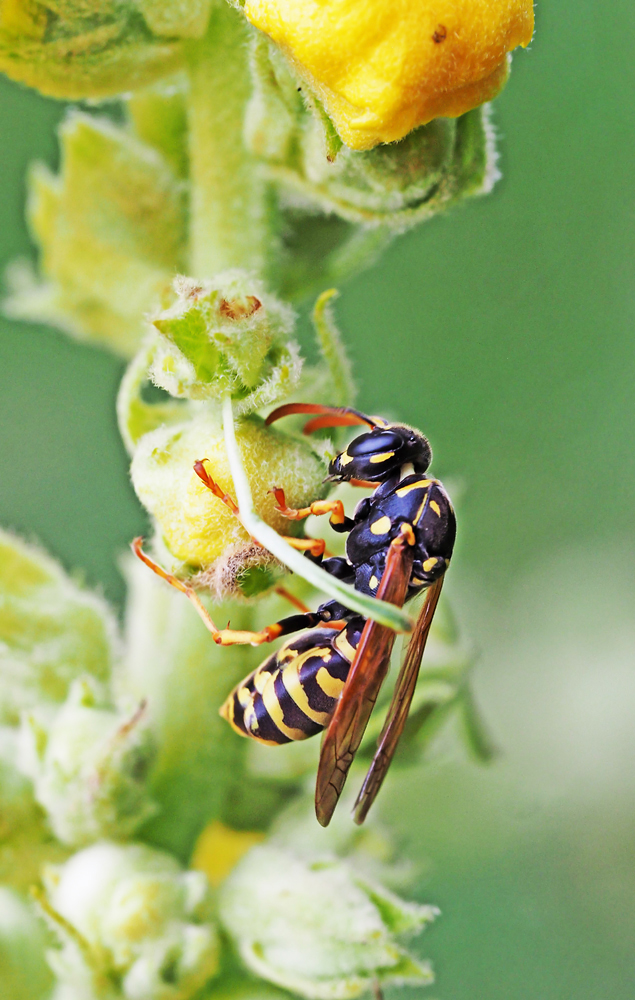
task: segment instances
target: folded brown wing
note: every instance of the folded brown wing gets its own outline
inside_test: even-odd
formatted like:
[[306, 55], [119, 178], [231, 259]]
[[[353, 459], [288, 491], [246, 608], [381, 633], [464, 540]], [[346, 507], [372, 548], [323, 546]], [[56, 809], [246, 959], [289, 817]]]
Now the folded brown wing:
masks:
[[[369, 619], [364, 627], [344, 690], [324, 737], [317, 777], [315, 802], [318, 821], [324, 826], [328, 825], [346, 780], [347, 775], [363, 736], [382, 684], [387, 674], [396, 632]], [[386, 565], [377, 593], [378, 598], [402, 607], [406, 596], [413, 562], [412, 550], [402, 535], [392, 542], [387, 555]]]
[[359, 825], [363, 822], [380, 789], [392, 760], [407, 720], [418, 677], [421, 663], [430, 629], [443, 584], [442, 577], [428, 589], [396, 683], [395, 690], [378, 743], [378, 748], [374, 756], [355, 805], [355, 820]]

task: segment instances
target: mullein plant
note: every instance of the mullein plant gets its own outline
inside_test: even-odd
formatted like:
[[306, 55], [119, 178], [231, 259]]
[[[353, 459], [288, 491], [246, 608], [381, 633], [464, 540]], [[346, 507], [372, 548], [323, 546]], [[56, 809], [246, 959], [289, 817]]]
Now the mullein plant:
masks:
[[[50, 97], [76, 101], [60, 130], [61, 172], [35, 164], [29, 176], [28, 221], [40, 252], [38, 272], [20, 260], [10, 267], [5, 311], [13, 317], [45, 322], [129, 360], [116, 404], [121, 433], [130, 456], [133, 487], [154, 523], [153, 553], [219, 620], [249, 630], [287, 614], [279, 582], [304, 601], [317, 599], [314, 565], [276, 540], [295, 529], [276, 510], [270, 489], [283, 486], [288, 505], [301, 508], [326, 495], [325, 466], [336, 443], [319, 435], [309, 440], [290, 419], [284, 432], [264, 425], [271, 404], [297, 400], [352, 404], [355, 384], [332, 313], [333, 285], [372, 263], [394, 236], [469, 196], [487, 193], [498, 177], [488, 104], [508, 78], [511, 50], [530, 41], [534, 17], [529, 0], [439, 0], [396, 7], [387, 0], [116, 0], [0, 0], [0, 69]], [[405, 943], [436, 917], [436, 908], [404, 901], [409, 871], [396, 861], [390, 832], [375, 819], [358, 829], [341, 806], [327, 832], [316, 826], [309, 796], [319, 748], [316, 740], [272, 749], [239, 738], [217, 714], [230, 689], [263, 658], [263, 649], [216, 646], [191, 603], [130, 556], [122, 564], [128, 585], [124, 628], [103, 600], [80, 587], [46, 554], [9, 533], [0, 534], [0, 975], [6, 1000], [225, 1000], [273, 1000], [287, 996], [334, 1000], [381, 992], [382, 984], [427, 984], [432, 970]], [[438, 614], [396, 768], [416, 765], [449, 714], [459, 718], [467, 746], [481, 757], [489, 751], [467, 687], [470, 660], [445, 603]], [[304, 365], [294, 334], [296, 305], [318, 297], [312, 314], [320, 360]], [[194, 474], [193, 462], [204, 458], [214, 481], [240, 501], [243, 526]], [[380, 724], [374, 715], [360, 750], [360, 771], [371, 754]]]

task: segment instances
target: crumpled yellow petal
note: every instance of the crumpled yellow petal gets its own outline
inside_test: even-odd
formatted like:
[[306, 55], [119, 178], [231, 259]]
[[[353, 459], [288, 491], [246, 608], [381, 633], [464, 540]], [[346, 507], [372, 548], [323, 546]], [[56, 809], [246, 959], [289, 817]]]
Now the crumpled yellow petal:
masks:
[[244, 11], [249, 20], [282, 47], [325, 106], [344, 142], [357, 151], [401, 139], [416, 127], [438, 117], [456, 117], [494, 97], [505, 83], [508, 70], [508, 53], [518, 46], [526, 46], [532, 38], [534, 21], [532, 0], [246, 0]]

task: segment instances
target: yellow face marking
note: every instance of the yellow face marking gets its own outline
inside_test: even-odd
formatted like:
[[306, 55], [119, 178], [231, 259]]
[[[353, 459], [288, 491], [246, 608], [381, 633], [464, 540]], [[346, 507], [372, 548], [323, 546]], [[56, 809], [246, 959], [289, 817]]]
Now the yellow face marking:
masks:
[[423, 564], [423, 568], [424, 572], [428, 573], [436, 566], [438, 561], [437, 557], [432, 557], [426, 560], [425, 560]]
[[335, 698], [339, 698], [344, 686], [344, 681], [334, 677], [324, 668], [320, 668], [316, 675], [316, 681], [321, 689], [328, 697]]
[[370, 456], [370, 464], [376, 464], [381, 463], [394, 457], [394, 451], [383, 453]]
[[427, 479], [426, 479], [409, 484], [396, 490], [396, 495], [400, 497], [406, 496], [410, 492], [413, 490], [425, 488], [431, 485], [435, 481]]
[[370, 579], [369, 581], [369, 585], [370, 589], [374, 590], [378, 587], [378, 582], [377, 577], [373, 575]]
[[429, 507], [438, 515], [436, 516], [441, 516], [441, 511], [439, 506], [437, 502], [435, 501], [431, 501]]
[[391, 522], [389, 516], [384, 516], [371, 523], [370, 528], [371, 533], [378, 535], [382, 535], [387, 534], [391, 526]]
[[345, 466], [349, 464], [353, 461], [353, 457], [349, 455], [346, 451], [345, 451], [340, 454], [339, 459], [339, 463], [341, 466]]
[[350, 663], [353, 661], [356, 650], [352, 647], [347, 638], [346, 629], [342, 629], [336, 638], [334, 644], [339, 653]]

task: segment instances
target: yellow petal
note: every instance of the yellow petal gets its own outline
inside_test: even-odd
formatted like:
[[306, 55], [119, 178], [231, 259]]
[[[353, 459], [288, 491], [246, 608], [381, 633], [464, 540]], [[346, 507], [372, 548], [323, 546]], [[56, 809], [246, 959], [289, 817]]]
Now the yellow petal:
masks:
[[352, 149], [368, 149], [379, 143], [399, 140], [414, 128], [440, 116], [455, 117], [492, 98], [502, 87], [507, 77], [508, 53], [530, 42], [534, 28], [532, 0], [321, 0], [246, 0], [244, 11], [250, 21], [280, 45], [321, 99], [342, 138]]
[[256, 831], [236, 831], [215, 820], [203, 830], [196, 844], [189, 867], [205, 872], [211, 885], [217, 888], [245, 853], [253, 846], [264, 840], [264, 834]]

